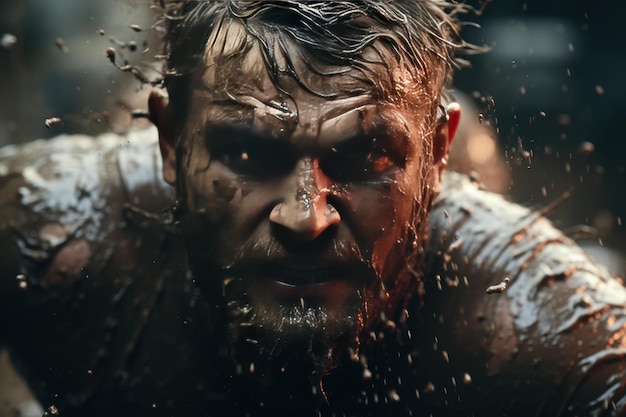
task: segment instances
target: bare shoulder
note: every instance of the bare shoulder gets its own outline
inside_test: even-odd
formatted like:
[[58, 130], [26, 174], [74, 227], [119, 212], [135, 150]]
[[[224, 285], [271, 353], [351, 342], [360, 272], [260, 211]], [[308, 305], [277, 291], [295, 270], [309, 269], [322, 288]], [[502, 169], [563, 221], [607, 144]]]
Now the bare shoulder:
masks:
[[[433, 208], [431, 220], [433, 258], [436, 258], [436, 280], [442, 294], [440, 312], [454, 328], [449, 339], [451, 356], [455, 356], [464, 372], [471, 374], [476, 384], [492, 390], [489, 406], [509, 410], [537, 410], [538, 415], [626, 415], [626, 289], [620, 279], [613, 276], [552, 224], [540, 210], [532, 210], [507, 201], [501, 196], [484, 191], [465, 177], [452, 173], [446, 177], [446, 184]], [[506, 404], [497, 404], [504, 398], [508, 399]]]

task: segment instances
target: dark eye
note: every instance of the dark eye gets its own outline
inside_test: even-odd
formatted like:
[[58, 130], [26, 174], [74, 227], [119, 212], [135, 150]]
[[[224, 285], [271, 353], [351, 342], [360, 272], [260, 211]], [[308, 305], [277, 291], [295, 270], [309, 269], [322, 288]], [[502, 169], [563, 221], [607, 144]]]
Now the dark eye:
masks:
[[349, 149], [333, 149], [320, 160], [320, 165], [323, 171], [330, 177], [337, 181], [344, 182], [371, 181], [382, 178], [390, 174], [397, 166], [392, 156], [383, 148], [372, 148], [368, 146], [362, 146]]
[[296, 163], [294, 153], [288, 143], [268, 140], [252, 136], [233, 135], [232, 131], [228, 136], [223, 136], [218, 139], [209, 141], [209, 151], [213, 160], [220, 162], [234, 172], [255, 179], [264, 179], [283, 175], [291, 171]]

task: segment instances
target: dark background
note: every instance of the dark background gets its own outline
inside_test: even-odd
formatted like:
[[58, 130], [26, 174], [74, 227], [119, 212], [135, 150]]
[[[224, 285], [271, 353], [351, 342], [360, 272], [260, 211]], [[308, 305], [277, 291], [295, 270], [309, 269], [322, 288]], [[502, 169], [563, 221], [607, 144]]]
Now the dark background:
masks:
[[[469, 25], [462, 31], [469, 41], [492, 46], [491, 53], [469, 57], [473, 68], [460, 71], [456, 77], [456, 87], [473, 98], [489, 123], [496, 128], [511, 178], [508, 194], [513, 200], [535, 208], [544, 207], [567, 191], [573, 194], [549, 216], [574, 237], [580, 238], [583, 231], [589, 239], [583, 243], [626, 251], [626, 235], [620, 223], [626, 220], [626, 198], [624, 192], [626, 142], [620, 129], [625, 118], [621, 104], [626, 88], [624, 76], [626, 65], [626, 0], [575, 1], [571, 0], [492, 0], [480, 15], [468, 14], [465, 19], [478, 23], [481, 29]], [[105, 50], [112, 45], [117, 49], [117, 63], [135, 63], [148, 72], [157, 50], [154, 41], [159, 35], [153, 31], [136, 32], [129, 27], [132, 23], [148, 29], [155, 20], [146, 0], [0, 0], [0, 34], [11, 33], [18, 41], [10, 48], [0, 48], [0, 145], [69, 133], [94, 134], [111, 130], [121, 132], [138, 125], [129, 117], [132, 108], [143, 107], [147, 90], [131, 76], [120, 72], [107, 60]], [[63, 122], [50, 128], [44, 127], [44, 120], [51, 117], [60, 117]], [[61, 37], [69, 50], [64, 53], [55, 43], [57, 37]], [[623, 277], [624, 271], [622, 263], [613, 269]], [[137, 50], [131, 51], [128, 41], [136, 42]], [[473, 1], [479, 9], [482, 3]]]
[[[469, 58], [474, 68], [458, 72], [455, 85], [461, 90], [480, 97], [477, 101], [498, 131], [512, 177], [509, 193], [514, 200], [533, 207], [544, 207], [564, 192], [571, 191], [571, 196], [549, 216], [573, 237], [580, 238], [587, 225], [595, 229], [589, 240], [580, 242], [593, 250], [594, 245], [617, 249], [623, 253], [626, 248], [624, 229], [620, 224], [626, 222], [625, 167], [626, 142], [623, 137], [624, 107], [626, 55], [626, 1], [495, 0], [487, 5], [484, 14], [473, 19], [481, 25], [480, 29], [466, 27], [467, 40], [493, 46], [491, 53]], [[623, 261], [613, 269], [623, 277]]]

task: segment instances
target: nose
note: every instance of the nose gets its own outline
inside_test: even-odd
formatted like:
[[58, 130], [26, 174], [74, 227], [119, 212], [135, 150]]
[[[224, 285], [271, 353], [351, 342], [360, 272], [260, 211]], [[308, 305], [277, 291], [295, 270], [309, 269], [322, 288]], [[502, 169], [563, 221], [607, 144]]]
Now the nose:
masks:
[[312, 241], [328, 229], [339, 224], [341, 220], [339, 213], [329, 202], [327, 198], [330, 192], [331, 180], [320, 170], [318, 159], [308, 158], [302, 158], [298, 162], [284, 199], [273, 208], [270, 214], [270, 222], [283, 227], [289, 234], [293, 238], [300, 242]]

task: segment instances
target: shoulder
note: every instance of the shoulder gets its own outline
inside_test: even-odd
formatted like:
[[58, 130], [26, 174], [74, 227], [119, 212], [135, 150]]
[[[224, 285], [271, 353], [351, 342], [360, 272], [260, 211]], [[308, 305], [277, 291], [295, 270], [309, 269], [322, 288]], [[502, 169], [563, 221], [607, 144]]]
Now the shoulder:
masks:
[[[491, 390], [490, 406], [505, 409], [533, 410], [541, 415], [597, 415], [626, 413], [626, 290], [621, 280], [614, 277], [546, 219], [541, 210], [532, 210], [507, 201], [501, 196], [484, 191], [465, 177], [452, 173], [447, 175], [443, 190], [433, 207], [430, 223], [432, 232], [431, 257], [434, 272], [443, 295], [436, 297], [443, 305], [439, 309], [454, 329], [449, 340], [461, 366], [472, 370], [475, 381]], [[504, 292], [486, 293], [490, 286], [501, 284], [508, 283]]]
[[113, 249], [116, 245], [111, 240], [115, 231], [126, 227], [124, 211], [130, 204], [149, 211], [162, 210], [171, 204], [171, 190], [160, 180], [159, 159], [155, 130], [148, 130], [125, 135], [106, 134], [95, 138], [82, 135], [68, 135], [46, 140], [38, 140], [28, 144], [7, 146], [0, 150], [0, 303], [7, 309], [22, 309], [26, 306], [39, 303], [71, 290], [83, 277], [99, 251]]

